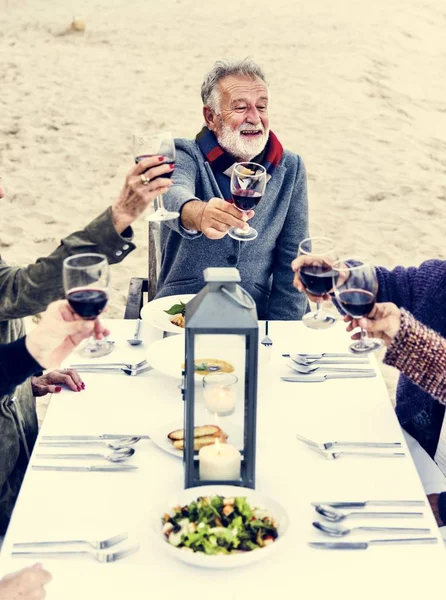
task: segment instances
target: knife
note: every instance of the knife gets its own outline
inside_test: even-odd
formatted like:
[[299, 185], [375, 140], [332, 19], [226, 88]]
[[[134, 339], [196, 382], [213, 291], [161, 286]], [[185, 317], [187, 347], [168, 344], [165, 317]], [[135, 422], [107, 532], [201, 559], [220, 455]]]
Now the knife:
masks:
[[357, 378], [364, 378], [377, 377], [375, 372], [367, 373], [330, 373], [318, 375], [317, 374], [311, 375], [312, 374], [297, 376], [281, 377], [281, 381], [292, 382], [323, 382], [329, 379]]
[[437, 538], [431, 537], [426, 538], [420, 537], [418, 538], [385, 539], [370, 540], [367, 542], [309, 542], [310, 546], [315, 548], [332, 549], [357, 549], [366, 550], [370, 545], [379, 544], [409, 544], [424, 543], [429, 544], [438, 542]]
[[107, 465], [99, 466], [101, 465], [79, 466], [55, 466], [37, 465], [33, 465], [32, 469], [36, 470], [45, 471], [88, 471], [95, 472], [102, 471], [106, 472], [111, 471], [133, 471], [138, 469], [138, 467], [133, 465]]
[[128, 434], [100, 434], [98, 435], [47, 435], [41, 436], [41, 440], [61, 440], [59, 441], [68, 440], [78, 441], [111, 440], [118, 440], [122, 438], [130, 438], [137, 437], [141, 439], [150, 439], [150, 435]]
[[324, 504], [329, 506], [333, 508], [363, 508], [367, 506], [425, 506], [425, 502], [422, 500], [370, 500], [368, 501], [364, 501], [350, 502], [346, 501], [326, 502], [312, 502], [311, 505], [316, 506], [320, 504]]

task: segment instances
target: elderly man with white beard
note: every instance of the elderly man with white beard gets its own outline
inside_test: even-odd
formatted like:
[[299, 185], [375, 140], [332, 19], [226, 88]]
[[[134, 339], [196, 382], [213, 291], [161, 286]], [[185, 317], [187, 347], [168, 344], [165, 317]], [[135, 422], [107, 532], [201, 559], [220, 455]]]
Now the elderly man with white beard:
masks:
[[[262, 69], [252, 60], [247, 59], [240, 61], [218, 61], [205, 77], [201, 90], [205, 124], [194, 140], [176, 139], [177, 157], [172, 186], [164, 197], [166, 209], [180, 213], [179, 218], [161, 223], [162, 260], [158, 284], [157, 297], [197, 293], [204, 285], [203, 270], [208, 267], [237, 267], [240, 272], [242, 285], [255, 299], [259, 319], [299, 320], [306, 311], [307, 303], [305, 296], [293, 289], [290, 264], [296, 256], [299, 242], [308, 236], [308, 218], [306, 173], [303, 161], [298, 155], [284, 149], [276, 136], [269, 128], [268, 105], [269, 98], [268, 85]], [[266, 190], [255, 211], [240, 212], [232, 202], [230, 184], [231, 173], [236, 163], [249, 161], [262, 165], [267, 171]], [[248, 219], [257, 230], [259, 236], [253, 241], [239, 241], [227, 235], [230, 228], [246, 229]]]

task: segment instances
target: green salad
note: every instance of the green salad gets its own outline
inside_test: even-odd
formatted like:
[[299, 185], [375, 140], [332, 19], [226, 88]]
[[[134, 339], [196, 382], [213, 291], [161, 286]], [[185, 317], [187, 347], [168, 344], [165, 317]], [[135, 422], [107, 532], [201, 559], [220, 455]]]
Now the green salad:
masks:
[[166, 513], [162, 519], [163, 533], [169, 543], [176, 547], [195, 552], [202, 552], [209, 555], [230, 554], [250, 551], [262, 548], [274, 542], [278, 536], [277, 523], [265, 510], [251, 507], [245, 497], [226, 498], [221, 496], [210, 497], [200, 497], [189, 505], [175, 507], [171, 514]]

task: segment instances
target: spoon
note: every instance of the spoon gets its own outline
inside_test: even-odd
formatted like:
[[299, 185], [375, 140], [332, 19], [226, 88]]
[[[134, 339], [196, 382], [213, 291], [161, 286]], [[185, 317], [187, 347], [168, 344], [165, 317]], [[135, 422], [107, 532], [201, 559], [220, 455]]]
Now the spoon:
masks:
[[315, 365], [304, 365], [289, 361], [288, 366], [298, 373], [304, 374], [317, 373], [315, 372], [324, 373], [337, 372], [356, 373], [356, 372], [363, 373], [372, 373], [374, 369], [364, 369], [353, 367], [342, 368], [334, 367], [327, 367]]
[[389, 517], [402, 518], [419, 517], [423, 516], [423, 512], [364, 512], [356, 511], [345, 513], [325, 505], [319, 505], [315, 507], [316, 511], [328, 520], [332, 522], [339, 522], [351, 516], [353, 517], [358, 516], [364, 518], [385, 518]]
[[117, 440], [113, 441], [106, 442], [102, 440], [92, 441], [85, 441], [79, 442], [73, 441], [51, 442], [40, 442], [39, 446], [52, 447], [73, 447], [80, 448], [84, 446], [88, 447], [98, 445], [107, 447], [113, 450], [120, 450], [126, 448], [135, 444], [142, 438], [134, 436], [129, 438], [121, 438]]
[[114, 463], [118, 463], [123, 462], [135, 454], [135, 449], [128, 447], [126, 448], [122, 448], [106, 454], [36, 454], [36, 458], [49, 459], [93, 459], [102, 458], [110, 462]]
[[347, 535], [354, 530], [369, 531], [376, 531], [394, 533], [429, 533], [431, 529], [423, 528], [415, 528], [393, 527], [376, 526], [372, 527], [363, 526], [348, 528], [341, 525], [337, 526], [325, 523], [317, 522], [313, 522], [314, 527], [333, 537], [342, 537]]
[[357, 358], [353, 355], [347, 358], [308, 358], [305, 356], [295, 354], [293, 355], [284, 354], [283, 356], [291, 359], [295, 363], [305, 366], [320, 366], [336, 364], [350, 365], [355, 366], [359, 364], [366, 364], [370, 365], [370, 361], [367, 359]]
[[142, 343], [142, 340], [138, 338], [141, 323], [141, 319], [139, 317], [137, 320], [136, 330], [133, 338], [131, 339], [127, 339], [127, 341], [130, 345], [134, 346], [138, 345]]

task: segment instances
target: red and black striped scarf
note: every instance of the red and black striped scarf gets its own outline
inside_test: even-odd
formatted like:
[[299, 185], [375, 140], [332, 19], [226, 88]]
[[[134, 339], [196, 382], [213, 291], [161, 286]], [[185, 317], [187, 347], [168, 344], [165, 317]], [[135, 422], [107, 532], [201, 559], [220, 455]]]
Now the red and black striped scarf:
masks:
[[[205, 126], [196, 136], [196, 141], [202, 152], [210, 164], [215, 173], [223, 173], [237, 161], [219, 145], [215, 134]], [[271, 176], [283, 157], [283, 147], [274, 133], [270, 131], [267, 143], [263, 151], [257, 156], [252, 159], [252, 161], [263, 166]]]

